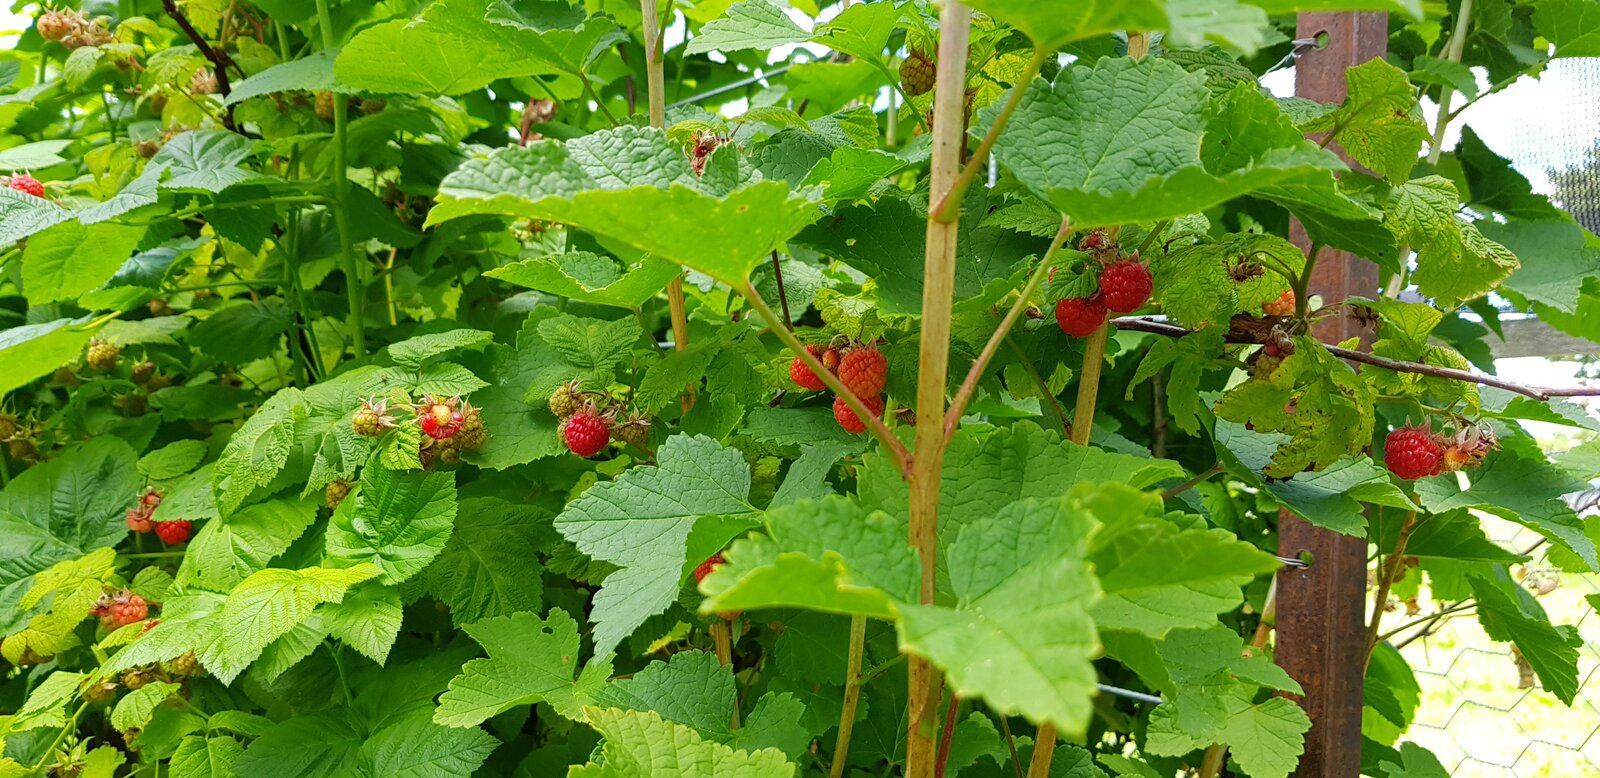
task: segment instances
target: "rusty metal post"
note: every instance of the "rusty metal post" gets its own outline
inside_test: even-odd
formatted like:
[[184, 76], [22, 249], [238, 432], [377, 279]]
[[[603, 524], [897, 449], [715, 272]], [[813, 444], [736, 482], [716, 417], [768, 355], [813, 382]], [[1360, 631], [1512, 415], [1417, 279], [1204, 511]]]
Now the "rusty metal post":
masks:
[[[1279, 553], [1290, 557], [1309, 550], [1314, 561], [1310, 569], [1281, 571], [1276, 611], [1277, 662], [1304, 687], [1302, 702], [1313, 723], [1296, 775], [1300, 778], [1355, 778], [1359, 775], [1365, 643], [1366, 540], [1319, 529], [1285, 511], [1280, 518]], [[1296, 95], [1327, 103], [1341, 102], [1346, 96], [1346, 70], [1385, 53], [1388, 30], [1385, 12], [1303, 13], [1298, 16], [1297, 38], [1315, 38], [1326, 32], [1327, 46], [1305, 52], [1296, 65]], [[1353, 295], [1373, 296], [1381, 285], [1376, 265], [1345, 252], [1322, 248], [1310, 281], [1310, 293], [1321, 296], [1324, 305]], [[1373, 334], [1346, 315], [1323, 319], [1314, 330], [1323, 342], [1338, 342], [1357, 335], [1369, 344]], [[1291, 224], [1291, 239], [1305, 251], [1310, 243], [1300, 223]]]

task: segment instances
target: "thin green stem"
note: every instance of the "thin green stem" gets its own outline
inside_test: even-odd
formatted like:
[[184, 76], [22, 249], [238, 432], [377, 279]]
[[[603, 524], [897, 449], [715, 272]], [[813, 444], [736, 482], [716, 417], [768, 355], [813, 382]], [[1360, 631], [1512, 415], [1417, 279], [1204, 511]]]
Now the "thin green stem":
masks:
[[1045, 63], [1054, 53], [1052, 49], [1036, 49], [1026, 68], [1012, 88], [1005, 103], [977, 149], [967, 161], [955, 183], [934, 211], [934, 217], [937, 221], [947, 223], [955, 221], [959, 216], [961, 203], [965, 193], [985, 165], [995, 143], [1017, 107], [1026, 91]]
[[764, 300], [751, 284], [746, 282], [741, 292], [768, 325], [771, 331], [809, 367], [837, 395], [866, 423], [868, 429], [892, 455], [904, 474], [909, 471], [910, 455], [905, 447], [884, 424], [882, 420], [869, 412], [859, 396], [846, 386], [813, 355], [806, 348], [796, 335], [783, 326], [782, 320]]
[[[1443, 141], [1449, 124], [1459, 113], [1450, 111], [1450, 103], [1453, 99], [1455, 91], [1452, 87], [1441, 85], [1438, 101], [1438, 112], [1433, 135], [1430, 141], [1430, 148], [1428, 162], [1433, 165], [1437, 165], [1442, 154]], [[1459, 64], [1463, 57], [1474, 4], [1474, 0], [1461, 0], [1457, 13], [1453, 30], [1444, 52], [1444, 59]]]
[[[353, 704], [353, 694], [347, 678], [339, 647], [336, 643], [329, 641], [325, 642], [333, 661], [343, 698], [347, 706]], [[326, 0], [319, 0], [320, 3]]]
[[1305, 265], [1299, 277], [1293, 280], [1291, 285], [1295, 294], [1296, 318], [1303, 320], [1307, 317], [1309, 305], [1309, 287], [1312, 274], [1317, 262], [1321, 247], [1313, 242], [1309, 247]]
[[580, 70], [576, 72], [585, 92], [595, 104], [612, 127], [618, 126], [619, 122], [602, 100], [594, 88], [592, 82], [587, 72]]
[[866, 626], [865, 616], [852, 616], [848, 650], [848, 656], [843, 705], [835, 748], [831, 758], [830, 778], [841, 778], [843, 774], [859, 703], [862, 682], [861, 673]]
[[[331, 205], [340, 246], [341, 263], [346, 280], [352, 342], [352, 352], [358, 360], [366, 354], [364, 310], [365, 291], [359, 265], [353, 250], [354, 238], [350, 217], [346, 208], [348, 185], [347, 154], [347, 121], [348, 95], [341, 92], [334, 92], [334, 201]], [[331, 51], [337, 47], [328, 0], [315, 0], [324, 50]]]
[[1064, 409], [1033, 361], [1009, 333], [1005, 339], [1006, 344], [1036, 385], [1045, 404], [1051, 411], [1056, 421], [1058, 430], [1064, 440], [1070, 436], [1070, 422]]
[[119, 555], [124, 559], [151, 559], [174, 558], [182, 558], [186, 552], [182, 551], [166, 551], [164, 552], [130, 553]]
[[1139, 256], [1143, 257], [1147, 255], [1148, 251], [1153, 244], [1170, 224], [1170, 220], [1161, 220], [1153, 225], [1152, 228], [1141, 243], [1136, 252]]
[[1056, 253], [1072, 232], [1069, 219], [1063, 218], [1058, 232], [1016, 300], [970, 367], [968, 372], [951, 403], [944, 420], [944, 434], [947, 442], [954, 433], [956, 427], [981, 378], [999, 347], [1023, 312], [1031, 303], [1033, 296], [1048, 274]]
[[1212, 467], [1176, 486], [1164, 491], [1161, 496], [1165, 499], [1173, 497], [1194, 487], [1215, 475], [1221, 473], [1225, 469], [1220, 462]]
[[33, 773], [41, 770], [50, 757], [70, 733], [75, 730], [77, 722], [90, 703], [86, 700], [79, 705], [68, 721], [48, 747], [43, 751], [39, 760], [32, 768]]

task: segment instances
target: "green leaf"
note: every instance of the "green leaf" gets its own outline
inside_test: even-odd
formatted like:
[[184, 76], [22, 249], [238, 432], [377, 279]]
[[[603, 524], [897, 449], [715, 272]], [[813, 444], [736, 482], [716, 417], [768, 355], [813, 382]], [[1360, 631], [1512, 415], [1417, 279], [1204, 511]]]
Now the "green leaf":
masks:
[[233, 766], [243, 752], [243, 747], [236, 739], [226, 736], [188, 736], [181, 741], [169, 764], [171, 778], [232, 778]]
[[425, 569], [420, 580], [427, 591], [449, 606], [453, 622], [459, 625], [541, 608], [543, 584], [528, 550], [537, 547], [549, 536], [550, 516], [537, 508], [489, 498], [469, 498], [461, 501], [453, 533], [437, 559]]
[[1530, 592], [1512, 580], [1503, 567], [1496, 567], [1491, 574], [1472, 574], [1467, 578], [1478, 606], [1478, 620], [1492, 640], [1514, 643], [1538, 676], [1542, 687], [1570, 706], [1580, 688], [1578, 669], [1579, 648], [1585, 643], [1574, 626], [1553, 626], [1544, 609]]
[[450, 537], [457, 512], [455, 478], [450, 472], [401, 472], [369, 465], [363, 473], [358, 492], [341, 505], [328, 525], [327, 538], [328, 553], [335, 559], [353, 563], [370, 562], [380, 570], [379, 581], [388, 584], [399, 583], [421, 572], [442, 550]]
[[1297, 473], [1288, 480], [1262, 479], [1257, 474], [1270, 465], [1273, 449], [1287, 441], [1283, 435], [1252, 432], [1240, 424], [1219, 418], [1214, 428], [1220, 456], [1237, 461], [1242, 467], [1232, 469], [1233, 474], [1268, 492], [1292, 511], [1312, 524], [1344, 534], [1360, 537], [1365, 535], [1366, 519], [1363, 505], [1367, 503], [1397, 508], [1411, 508], [1410, 500], [1393, 482], [1388, 473], [1364, 456], [1340, 460], [1323, 471]]
[[895, 618], [897, 603], [916, 602], [920, 577], [919, 566], [906, 538], [905, 525], [882, 512], [868, 512], [845, 497], [833, 496], [818, 502], [807, 500], [771, 508], [766, 514], [769, 536], [755, 535], [735, 542], [725, 553], [728, 564], [717, 567], [702, 583], [708, 597], [701, 607], [702, 612], [740, 611], [783, 606], [888, 619]]
[[[791, 242], [814, 249], [848, 263], [873, 277], [882, 313], [913, 316], [920, 315], [927, 216], [924, 206], [903, 197], [883, 197], [871, 205], [855, 205], [838, 208], [831, 219], [805, 229]], [[1047, 244], [1035, 238], [1005, 229], [977, 226], [986, 214], [986, 192], [981, 188], [966, 201], [968, 215], [958, 250], [954, 294], [958, 301], [978, 296], [990, 282], [1011, 276], [1020, 257], [1042, 252]]]
[[63, 163], [67, 160], [59, 154], [72, 143], [72, 139], [56, 139], [27, 143], [0, 150], [0, 169], [11, 170], [20, 170], [44, 168]]
[[[906, 165], [905, 160], [882, 151], [845, 146], [834, 150], [830, 156], [817, 162], [803, 180], [801, 186], [823, 186], [826, 200], [843, 200], [867, 197], [880, 180], [903, 169]], [[1055, 231], [1053, 226], [1044, 238], [1053, 236]], [[983, 226], [987, 226], [991, 223], [986, 219]]]
[[440, 0], [427, 5], [417, 19], [402, 18], [365, 28], [346, 44], [336, 59], [334, 71], [338, 81], [360, 90], [380, 93], [454, 95], [474, 91], [501, 79], [544, 74], [578, 73], [605, 49], [622, 38], [614, 21], [604, 15], [586, 18], [561, 5], [550, 4], [525, 10], [537, 17], [523, 16], [524, 10], [488, 0]]
[[577, 251], [517, 261], [489, 271], [485, 275], [517, 285], [576, 301], [633, 309], [637, 308], [663, 290], [682, 271], [676, 264], [648, 256], [635, 266], [619, 271], [616, 260], [590, 252]]
[[1088, 610], [1098, 597], [1098, 588], [1086, 557], [1089, 537], [1097, 523], [1091, 514], [1061, 498], [1044, 502], [1027, 498], [962, 527], [945, 554], [956, 606], [908, 605], [900, 609], [899, 633], [903, 650], [925, 658], [943, 670], [953, 692], [963, 696], [980, 696], [1001, 715], [1023, 715], [1033, 722], [1050, 722], [1066, 733], [1083, 733], [1092, 709], [1091, 700], [1097, 677], [1091, 661], [1099, 652], [1099, 641]]
[[610, 670], [608, 661], [591, 662], [575, 679], [579, 646], [578, 623], [563, 610], [553, 608], [546, 620], [531, 612], [493, 618], [462, 627], [489, 655], [466, 663], [441, 697], [432, 721], [450, 727], [475, 727], [499, 713], [520, 705], [544, 701], [565, 717], [577, 719], [582, 706], [590, 704], [605, 683]]
[[813, 42], [820, 43], [848, 56], [871, 62], [877, 62], [883, 60], [883, 52], [902, 17], [902, 12], [894, 4], [862, 3], [843, 8], [840, 13], [828, 20], [819, 24]]
[[322, 610], [329, 634], [380, 665], [384, 664], [401, 628], [402, 606], [398, 589], [369, 582], [353, 589], [339, 602], [323, 606]]
[[[1004, 428], [976, 432], [970, 427], [958, 428], [947, 450], [946, 461], [963, 463], [961, 467], [945, 468], [940, 480], [940, 537], [948, 539], [959, 527], [993, 515], [995, 508], [1025, 498], [1047, 499], [1061, 495], [1078, 483], [1119, 482], [1142, 488], [1187, 475], [1175, 461], [1110, 452], [1092, 447], [1066, 444], [1055, 432], [1048, 432], [1032, 422], [1023, 421]], [[881, 453], [866, 454], [860, 479], [860, 501], [866, 508], [883, 510], [895, 516], [904, 516], [909, 497], [898, 467]]]
[[270, 484], [287, 464], [295, 443], [295, 424], [307, 414], [301, 393], [292, 387], [281, 390], [268, 399], [231, 437], [215, 464], [212, 476], [212, 485], [218, 507], [224, 516], [238, 509], [255, 490]]
[[1154, 0], [1119, 0], [1101, 5], [1067, 10], [1026, 0], [974, 0], [971, 7], [1022, 31], [1040, 48], [1055, 49], [1073, 41], [1126, 29], [1141, 30], [1162, 30], [1168, 28], [1169, 19], [1164, 6]]
[[280, 499], [248, 506], [224, 518], [213, 519], [205, 523], [190, 541], [177, 575], [181, 583], [223, 592], [228, 591], [253, 573], [264, 570], [273, 559], [284, 552], [315, 521], [317, 504], [313, 501]]
[[58, 671], [50, 673], [29, 692], [26, 699], [17, 710], [9, 726], [11, 732], [20, 732], [39, 727], [64, 727], [67, 722], [64, 708], [78, 693], [82, 681], [88, 677], [85, 673]]
[[1226, 695], [1259, 685], [1296, 694], [1302, 694], [1301, 686], [1264, 654], [1250, 651], [1236, 632], [1213, 622], [1209, 627], [1171, 631], [1164, 639], [1157, 641], [1133, 633], [1101, 630], [1108, 654], [1127, 665], [1163, 694], [1180, 730], [1196, 738], [1217, 738], [1224, 730], [1228, 713], [1224, 699]]
[[633, 345], [641, 337], [641, 330], [637, 321], [629, 317], [610, 321], [572, 316], [562, 316], [539, 321], [538, 328], [540, 338], [556, 350], [567, 363], [597, 373], [609, 373], [627, 358]]
[[715, 654], [703, 651], [685, 651], [673, 655], [668, 661], [653, 661], [629, 678], [613, 681], [598, 693], [592, 704], [603, 707], [657, 713], [667, 720], [688, 726], [708, 740], [728, 742], [734, 738], [730, 715], [737, 703], [737, 690], [731, 666], [721, 664]]
[[0, 190], [0, 245], [7, 245], [37, 233], [72, 218], [74, 214], [50, 200], [6, 188]]
[[[155, 637], [159, 630], [183, 634], [196, 643], [192, 647], [203, 666], [225, 684], [230, 683], [272, 643], [304, 622], [319, 604], [340, 601], [348, 588], [378, 574], [370, 565], [346, 569], [308, 568], [300, 570], [268, 569], [252, 574], [232, 590], [225, 600], [201, 617], [169, 625], [165, 620], [146, 635], [146, 640]], [[157, 639], [152, 647], [159, 647], [163, 641]]]
[[1500, 243], [1524, 260], [1520, 268], [1506, 280], [1504, 288], [1569, 314], [1577, 311], [1582, 286], [1573, 280], [1600, 274], [1600, 247], [1583, 228], [1569, 221], [1536, 221], [1514, 220], [1505, 224], [1481, 223], [1480, 230], [1485, 238]]
[[1533, 22], [1540, 35], [1554, 44], [1554, 51], [1550, 54], [1551, 58], [1600, 56], [1600, 11], [1591, 0], [1541, 0], [1535, 4]]
[[1551, 203], [1548, 197], [1534, 193], [1528, 180], [1505, 159], [1489, 149], [1470, 127], [1463, 127], [1460, 142], [1455, 152], [1468, 185], [1469, 195], [1468, 204], [1481, 211], [1494, 210], [1513, 218], [1536, 219], [1564, 219], [1562, 212]]
[[1401, 743], [1399, 750], [1402, 760], [1401, 765], [1388, 761], [1381, 762], [1380, 766], [1385, 772], [1386, 778], [1449, 778], [1450, 774], [1433, 754], [1425, 748], [1413, 742]]
[[1518, 260], [1506, 247], [1484, 238], [1477, 227], [1456, 215], [1461, 203], [1455, 185], [1441, 176], [1427, 176], [1394, 186], [1384, 222], [1400, 241], [1407, 243], [1417, 252], [1417, 269], [1412, 277], [1423, 295], [1434, 298], [1439, 306], [1446, 308], [1480, 297], [1496, 287], [1518, 268]]
[[181, 688], [180, 684], [154, 681], [128, 694], [118, 701], [111, 714], [111, 723], [117, 730], [125, 732], [144, 727], [149, 721], [156, 708], [168, 699]]
[[723, 193], [709, 189], [714, 182], [694, 176], [682, 151], [659, 130], [623, 126], [598, 132], [564, 144], [548, 141], [500, 149], [483, 158], [466, 161], [441, 183], [439, 203], [429, 214], [429, 225], [472, 214], [495, 214], [555, 221], [576, 226], [700, 271], [730, 285], [741, 285], [752, 268], [820, 214], [809, 192], [798, 193], [775, 181], [748, 182]]
[[651, 778], [668, 774], [677, 778], [791, 778], [796, 770], [782, 752], [771, 748], [750, 752], [703, 740], [690, 728], [664, 720], [657, 713], [592, 708], [585, 710], [585, 720], [603, 735], [602, 762], [571, 768], [571, 778]]
[[1600, 569], [1595, 542], [1584, 532], [1584, 522], [1560, 496], [1587, 488], [1587, 484], [1545, 461], [1508, 449], [1490, 453], [1481, 465], [1467, 472], [1471, 484], [1464, 490], [1460, 489], [1454, 473], [1419, 480], [1415, 487], [1422, 506], [1432, 513], [1439, 513], [1461, 508], [1480, 509], [1526, 526], [1579, 557], [1592, 569]]
[[137, 497], [140, 481], [137, 471], [137, 457], [127, 444], [115, 437], [103, 436], [70, 447], [48, 461], [30, 468], [15, 477], [0, 495], [0, 511], [21, 519], [82, 553], [113, 545], [127, 535], [123, 513]]
[[54, 371], [80, 354], [98, 328], [83, 327], [89, 317], [74, 320], [64, 318], [44, 323], [23, 325], [0, 331], [0, 358], [11, 366], [0, 379], [0, 394], [8, 393]]
[[1335, 358], [1320, 341], [1304, 337], [1296, 339], [1296, 349], [1269, 378], [1246, 381], [1233, 387], [1215, 405], [1217, 417], [1250, 426], [1260, 433], [1284, 433], [1291, 437], [1279, 445], [1262, 471], [1272, 478], [1288, 478], [1303, 471], [1325, 469], [1345, 457], [1360, 454], [1372, 440], [1374, 390], [1343, 361]]
[[1215, 623], [1216, 614], [1236, 608], [1242, 600], [1241, 587], [1260, 575], [1273, 572], [1281, 565], [1271, 555], [1221, 529], [1184, 529], [1160, 515], [1160, 498], [1116, 484], [1108, 484], [1093, 492], [1081, 492], [1079, 497], [1104, 526], [1091, 542], [1089, 554], [1105, 596], [1092, 609], [1095, 622], [1103, 628], [1134, 629], [1159, 638], [1170, 629], [1204, 627]]
[[139, 460], [137, 466], [140, 474], [153, 481], [169, 480], [189, 473], [197, 467], [207, 454], [208, 450], [206, 442], [198, 440], [180, 440], [145, 454]]
[[[1192, 329], [1201, 329], [1217, 323], [1226, 323], [1237, 313], [1258, 314], [1263, 303], [1277, 299], [1290, 286], [1285, 277], [1265, 267], [1278, 266], [1297, 273], [1304, 268], [1304, 254], [1292, 244], [1276, 236], [1244, 233], [1227, 236], [1221, 240], [1182, 247], [1151, 263], [1155, 284], [1155, 297], [1160, 301], [1163, 313]], [[1242, 283], [1234, 279], [1233, 270], [1242, 265], [1259, 269], [1260, 273]]]
[[[1286, 778], [1295, 767], [1304, 749], [1304, 735], [1311, 727], [1310, 719], [1296, 703], [1281, 697], [1273, 697], [1254, 705], [1248, 691], [1238, 691], [1223, 698], [1227, 722], [1218, 741], [1228, 744], [1233, 758], [1251, 778]], [[1175, 717], [1170, 707], [1163, 705], [1152, 711], [1147, 746], [1149, 752], [1160, 755], [1180, 755], [1211, 744], [1209, 739], [1196, 739], [1177, 728]]]
[[1459, 92], [1469, 98], [1475, 98], [1478, 93], [1478, 85], [1470, 67], [1459, 62], [1421, 54], [1413, 59], [1409, 77], [1412, 82], [1449, 88]]
[[277, 778], [285, 774], [306, 775], [359, 775], [356, 763], [363, 740], [340, 711], [293, 716], [277, 725], [252, 742], [247, 750], [235, 759], [233, 774], [239, 778]]
[[839, 459], [850, 451], [843, 444], [819, 443], [802, 447], [800, 456], [792, 462], [781, 484], [769, 504], [769, 508], [775, 508], [806, 499], [821, 500], [835, 493], [828, 481], [828, 476]]
[[167, 164], [168, 177], [163, 186], [168, 189], [186, 191], [220, 192], [234, 185], [267, 181], [271, 178], [238, 166], [254, 152], [254, 142], [244, 136], [230, 131], [212, 130], [195, 130], [180, 134], [167, 141], [151, 160], [152, 164]]
[[[1208, 111], [1210, 96], [1203, 73], [1190, 73], [1167, 59], [1104, 59], [1092, 65], [1064, 69], [1054, 82], [1033, 81], [993, 149], [997, 159], [1025, 185], [1083, 228], [1181, 217], [1260, 189], [1276, 197], [1275, 187], [1313, 187], [1325, 192], [1316, 210], [1324, 210], [1340, 199], [1332, 187], [1332, 175], [1344, 167], [1333, 155], [1309, 142], [1253, 84], [1241, 85], [1221, 95]], [[972, 132], [981, 134], [996, 117], [997, 107], [982, 110]]]
[[724, 17], [709, 22], [688, 43], [684, 53], [691, 55], [714, 51], [732, 52], [748, 49], [765, 49], [806, 41], [812, 36], [792, 20], [777, 6], [768, 0], [745, 0], [731, 6]]
[[474, 329], [461, 328], [416, 336], [389, 346], [388, 351], [391, 358], [400, 366], [419, 370], [423, 363], [434, 357], [460, 350], [480, 350], [492, 343], [494, 338], [493, 333]]
[[188, 341], [202, 351], [217, 358], [241, 363], [268, 356], [280, 346], [282, 335], [294, 325], [293, 313], [281, 298], [274, 297], [259, 301], [246, 301], [217, 311], [191, 328]]
[[77, 222], [67, 222], [48, 229], [30, 238], [23, 256], [22, 269], [23, 285], [30, 303], [39, 304], [72, 299], [97, 288], [109, 280], [135, 250], [146, 231], [141, 227], [104, 223], [85, 227]]
[[1391, 181], [1402, 182], [1407, 180], [1428, 135], [1418, 104], [1415, 90], [1403, 71], [1379, 57], [1346, 70], [1347, 98], [1340, 108], [1305, 125], [1303, 129], [1312, 133], [1329, 132], [1352, 158]]
[[597, 653], [604, 656], [650, 616], [664, 611], [676, 597], [687, 560], [687, 545], [691, 530], [704, 521], [722, 537], [715, 547], [749, 524], [756, 510], [749, 504], [750, 470], [741, 453], [705, 436], [674, 435], [657, 450], [658, 465], [630, 469], [612, 481], [595, 485], [567, 505], [555, 521], [556, 528], [585, 554], [619, 566], [595, 595], [590, 616]]
[[278, 92], [302, 91], [307, 92], [331, 91], [350, 94], [357, 91], [340, 83], [334, 73], [334, 63], [339, 51], [315, 51], [301, 58], [274, 65], [233, 84], [230, 92], [223, 100], [224, 105], [233, 105], [251, 98], [265, 96]]

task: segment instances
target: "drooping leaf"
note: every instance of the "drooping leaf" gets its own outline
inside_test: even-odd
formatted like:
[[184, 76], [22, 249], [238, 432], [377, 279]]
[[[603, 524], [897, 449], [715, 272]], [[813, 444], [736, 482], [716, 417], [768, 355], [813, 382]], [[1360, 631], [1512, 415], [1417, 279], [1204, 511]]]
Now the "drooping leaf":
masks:
[[462, 627], [489, 655], [466, 663], [441, 697], [432, 721], [449, 727], [474, 727], [506, 709], [534, 702], [546, 702], [565, 717], [577, 719], [581, 708], [592, 703], [610, 671], [609, 661], [593, 661], [579, 673], [577, 661], [579, 647], [578, 624], [564, 611], [553, 608], [545, 620], [530, 612], [492, 618]]
[[750, 470], [741, 453], [704, 436], [674, 435], [657, 452], [658, 465], [631, 469], [613, 481], [595, 485], [567, 506], [554, 522], [557, 529], [589, 556], [620, 566], [594, 597], [590, 620], [595, 626], [596, 653], [606, 654], [648, 618], [665, 609], [674, 599], [684, 575], [690, 531], [703, 521], [721, 537], [715, 548], [749, 525], [755, 510], [747, 501], [750, 488]]

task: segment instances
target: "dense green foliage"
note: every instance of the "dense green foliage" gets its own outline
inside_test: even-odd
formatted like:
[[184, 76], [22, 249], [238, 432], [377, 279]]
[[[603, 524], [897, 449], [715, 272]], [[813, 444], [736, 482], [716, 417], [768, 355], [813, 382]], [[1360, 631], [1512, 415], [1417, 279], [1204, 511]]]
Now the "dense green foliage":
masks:
[[[1491, 638], [1514, 643], [1544, 688], [1569, 704], [1579, 688], [1577, 632], [1552, 621], [1472, 512], [1496, 514], [1542, 534], [1566, 571], [1600, 571], [1600, 526], [1558, 499], [1600, 474], [1593, 443], [1551, 462], [1516, 422], [1525, 418], [1600, 430], [1580, 409], [1466, 381], [1456, 370], [1488, 370], [1501, 312], [1528, 311], [1577, 336], [1600, 339], [1600, 243], [1467, 130], [1454, 150], [1437, 148], [1461, 108], [1562, 57], [1600, 56], [1600, 6], [1592, 0], [1116, 0], [1101, 3], [972, 0], [972, 19], [921, 0], [680, 2], [609, 0], [433, 0], [426, 2], [123, 0], [43, 12], [0, 61], [0, 440], [0, 776], [304, 776], [996, 776], [1218, 775], [1285, 778], [1311, 726], [1269, 638], [1280, 512], [1374, 544], [1375, 623], [1393, 598], [1424, 617], [1473, 609]], [[1348, 70], [1349, 98], [1336, 106], [1270, 96], [1256, 80], [1293, 51], [1294, 10], [1389, 10], [1390, 56]], [[1378, 640], [1367, 673], [1363, 766], [1377, 778], [1445, 775], [1430, 753], [1404, 740], [1421, 694], [1399, 651]], [[1315, 298], [1308, 279], [1325, 247], [1376, 261], [1386, 290], [1343, 302]], [[1320, 343], [1313, 325], [1343, 315], [1371, 328], [1371, 345]], [[1374, 634], [1407, 637], [1432, 625], [1391, 615]], [[929, 181], [964, 160], [968, 167], [949, 201]], [[1391, 360], [1354, 370], [1337, 344]], [[684, 42], [652, 53], [660, 22]], [[1312, 248], [1289, 242], [1291, 216]]]

